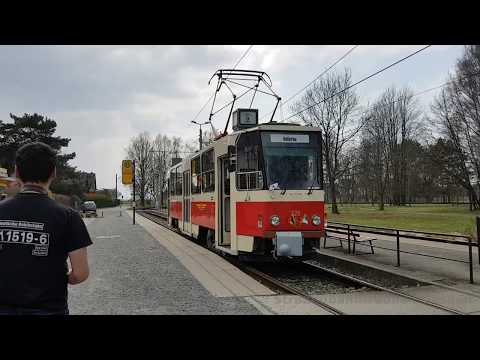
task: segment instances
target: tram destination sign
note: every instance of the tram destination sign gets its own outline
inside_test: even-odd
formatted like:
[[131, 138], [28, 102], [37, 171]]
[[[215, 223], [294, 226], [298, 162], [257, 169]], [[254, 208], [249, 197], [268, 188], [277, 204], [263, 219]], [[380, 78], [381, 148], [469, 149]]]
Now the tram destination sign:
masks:
[[309, 136], [308, 134], [270, 134], [270, 141], [273, 143], [307, 143], [307, 145], [310, 141]]

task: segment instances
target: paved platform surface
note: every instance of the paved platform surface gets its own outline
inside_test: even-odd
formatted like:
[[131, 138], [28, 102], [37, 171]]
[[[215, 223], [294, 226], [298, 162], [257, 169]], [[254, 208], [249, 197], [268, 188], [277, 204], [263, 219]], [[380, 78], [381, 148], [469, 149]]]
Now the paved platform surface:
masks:
[[69, 303], [71, 314], [261, 314], [259, 310], [243, 298], [231, 296], [218, 297], [211, 294], [182, 264], [179, 260], [140, 225], [131, 226], [131, 218], [123, 212], [123, 216], [119, 217], [120, 209], [104, 209], [104, 218], [92, 218], [84, 219], [94, 243], [89, 249], [91, 276], [85, 283], [69, 287]]

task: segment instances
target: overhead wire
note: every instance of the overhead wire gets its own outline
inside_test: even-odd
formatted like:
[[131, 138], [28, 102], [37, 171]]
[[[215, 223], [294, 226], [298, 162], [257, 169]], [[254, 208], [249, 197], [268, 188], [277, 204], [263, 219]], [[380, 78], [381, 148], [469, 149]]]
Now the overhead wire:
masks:
[[[213, 99], [214, 95], [215, 94], [212, 94], [205, 104], [201, 107], [201, 108], [197, 113], [191, 122], [196, 120], [200, 114], [210, 102]], [[250, 45], [249, 47], [237, 61], [233, 68], [234, 71], [239, 64], [245, 57], [254, 45]]]
[[350, 85], [330, 96], [321, 100], [321, 101], [315, 103], [295, 113], [288, 116], [285, 120], [288, 120], [326, 101], [331, 99], [336, 96], [346, 91], [375, 76], [404, 61], [414, 56], [432, 46], [428, 45], [398, 60], [387, 66], [380, 69], [373, 73]]
[[[303, 91], [328, 72], [340, 62], [353, 52], [359, 45], [356, 45], [351, 48], [344, 54], [332, 64], [328, 67], [321, 73], [318, 75], [311, 81], [286, 100], [282, 102], [282, 106], [286, 104]], [[260, 120], [262, 120], [273, 112], [273, 110], [272, 110], [261, 118]]]

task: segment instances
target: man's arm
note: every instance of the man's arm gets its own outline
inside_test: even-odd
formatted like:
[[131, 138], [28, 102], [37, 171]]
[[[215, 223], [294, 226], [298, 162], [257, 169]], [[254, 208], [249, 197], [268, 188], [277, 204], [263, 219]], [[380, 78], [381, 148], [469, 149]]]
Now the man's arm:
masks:
[[73, 251], [68, 254], [69, 255], [70, 263], [72, 268], [68, 275], [68, 283], [72, 285], [82, 283], [88, 278], [89, 274], [89, 268], [87, 254], [87, 249], [88, 248], [84, 247]]

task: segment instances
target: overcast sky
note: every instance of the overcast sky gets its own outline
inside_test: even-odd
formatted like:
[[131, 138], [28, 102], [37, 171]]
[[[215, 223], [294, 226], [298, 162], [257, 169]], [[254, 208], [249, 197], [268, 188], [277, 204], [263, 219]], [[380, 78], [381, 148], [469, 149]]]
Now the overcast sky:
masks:
[[[190, 122], [214, 91], [214, 83], [208, 85], [208, 80], [218, 68], [232, 68], [249, 46], [197, 46], [0, 46], [0, 120], [10, 121], [9, 114], [39, 113], [55, 120], [58, 125], [57, 134], [71, 139], [67, 152], [76, 151], [77, 157], [71, 162], [81, 170], [97, 173], [97, 188], [111, 188], [115, 186], [115, 173], [120, 174], [121, 160], [125, 158], [125, 150], [131, 137], [147, 130], [152, 136], [161, 133], [171, 136], [179, 136], [189, 141], [196, 141], [198, 129]], [[266, 46], [254, 45], [237, 68], [267, 71], [273, 82], [273, 88], [284, 100], [290, 97], [343, 55], [353, 46]], [[389, 86], [409, 86], [415, 93], [443, 84], [463, 50], [462, 46], [437, 46], [426, 50], [356, 87], [362, 105], [366, 105]], [[361, 45], [331, 71], [350, 67], [354, 82], [424, 46], [383, 46]], [[275, 100], [265, 96], [257, 98], [260, 118], [274, 108]], [[426, 110], [437, 90], [417, 97]], [[228, 109], [215, 117], [213, 122], [218, 129], [224, 126]], [[198, 121], [208, 121], [209, 105], [199, 116]], [[232, 96], [224, 92], [217, 105], [228, 102]], [[291, 101], [283, 109], [284, 117], [290, 114]], [[126, 193], [119, 180], [119, 189]]]

